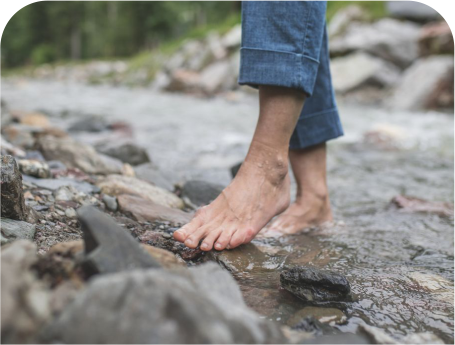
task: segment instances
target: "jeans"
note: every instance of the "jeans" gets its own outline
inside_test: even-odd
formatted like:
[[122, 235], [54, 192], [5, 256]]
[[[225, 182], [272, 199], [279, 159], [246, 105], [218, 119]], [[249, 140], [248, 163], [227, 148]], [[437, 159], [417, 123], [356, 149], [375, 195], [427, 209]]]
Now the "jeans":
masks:
[[300, 90], [307, 95], [304, 106], [290, 141], [290, 149], [300, 149], [319, 144], [343, 135], [343, 131], [338, 112], [330, 72], [329, 61], [328, 38], [326, 28], [326, 1], [243, 1], [242, 6], [242, 37], [239, 84], [255, 87], [262, 85], [271, 85], [291, 88]]

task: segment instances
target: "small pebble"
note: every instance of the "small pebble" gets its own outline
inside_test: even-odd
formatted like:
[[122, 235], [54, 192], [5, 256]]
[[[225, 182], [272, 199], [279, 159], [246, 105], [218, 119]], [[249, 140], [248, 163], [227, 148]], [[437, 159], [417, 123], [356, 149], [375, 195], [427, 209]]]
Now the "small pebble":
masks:
[[66, 208], [65, 215], [69, 218], [76, 218], [77, 215], [75, 210], [72, 208], [68, 208], [67, 210]]
[[166, 239], [168, 239], [172, 238], [172, 235], [166, 232], [162, 234], [162, 237]]

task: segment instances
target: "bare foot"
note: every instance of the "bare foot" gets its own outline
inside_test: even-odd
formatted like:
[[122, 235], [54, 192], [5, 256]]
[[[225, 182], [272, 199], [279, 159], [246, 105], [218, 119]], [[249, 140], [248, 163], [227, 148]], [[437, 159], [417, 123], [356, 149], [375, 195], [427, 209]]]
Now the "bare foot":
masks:
[[202, 239], [200, 248], [205, 251], [209, 251], [213, 248], [220, 250], [234, 248], [242, 244], [250, 242], [263, 227], [276, 215], [282, 212], [290, 205], [290, 180], [288, 174], [287, 156], [279, 153], [273, 148], [261, 143], [253, 141], [249, 154], [232, 183], [209, 205], [202, 208], [196, 213], [192, 221], [174, 233], [174, 238], [191, 248], [196, 248]]
[[290, 150], [289, 155], [292, 168], [298, 186], [296, 201], [283, 213], [271, 222], [261, 233], [261, 235], [268, 236], [275, 236], [283, 234], [293, 234], [312, 227], [317, 227], [327, 222], [332, 221], [332, 216], [326, 180], [326, 144], [321, 144], [309, 148], [296, 150]]
[[303, 195], [298, 197], [296, 201], [290, 205], [290, 207], [267, 225], [261, 233], [264, 237], [273, 236], [278, 236], [284, 234], [294, 234], [313, 227], [317, 227], [333, 220], [328, 196]]

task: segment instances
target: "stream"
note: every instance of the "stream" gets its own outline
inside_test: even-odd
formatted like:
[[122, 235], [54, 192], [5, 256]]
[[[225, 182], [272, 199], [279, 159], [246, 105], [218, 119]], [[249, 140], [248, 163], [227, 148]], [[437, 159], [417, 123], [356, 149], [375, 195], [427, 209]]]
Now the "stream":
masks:
[[[454, 216], [443, 216], [432, 213], [405, 212], [390, 203], [393, 197], [403, 195], [420, 198], [429, 201], [454, 203], [454, 114], [431, 112], [421, 113], [398, 112], [378, 107], [366, 107], [343, 101], [339, 105], [345, 136], [328, 144], [328, 180], [335, 221], [334, 227], [276, 239], [255, 239], [252, 244], [221, 253], [223, 263], [239, 282], [247, 304], [267, 318], [292, 326], [302, 317], [309, 314], [332, 315], [334, 307], [343, 318], [335, 327], [344, 332], [355, 332], [360, 323], [378, 327], [395, 337], [417, 332], [432, 332], [448, 343], [454, 342]], [[186, 95], [160, 93], [145, 89], [88, 85], [67, 81], [15, 79], [2, 79], [2, 97], [10, 109], [45, 112], [55, 125], [65, 127], [85, 116], [100, 115], [111, 121], [120, 120], [132, 125], [136, 142], [146, 148], [152, 160], [173, 183], [196, 178], [227, 185], [231, 179], [229, 168], [241, 161], [246, 154], [258, 114], [257, 96], [252, 93], [234, 93], [226, 97], [206, 99]], [[354, 298], [353, 302], [328, 305], [309, 306], [279, 287], [279, 271], [295, 265], [307, 265], [342, 273], [349, 279]], [[78, 139], [87, 141], [92, 139], [81, 133]]]

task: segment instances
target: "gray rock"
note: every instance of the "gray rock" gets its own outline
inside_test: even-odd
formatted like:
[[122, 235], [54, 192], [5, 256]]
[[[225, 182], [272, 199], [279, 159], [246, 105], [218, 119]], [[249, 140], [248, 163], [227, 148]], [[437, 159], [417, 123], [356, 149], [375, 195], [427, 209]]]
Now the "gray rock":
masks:
[[232, 178], [234, 178], [240, 169], [241, 166], [243, 162], [241, 162], [235, 165], [230, 168]]
[[203, 181], [196, 180], [192, 180], [185, 183], [182, 190], [182, 195], [189, 198], [193, 204], [199, 206], [206, 205], [215, 200], [218, 195], [222, 192], [224, 188], [223, 186]]
[[372, 344], [445, 344], [440, 338], [433, 334], [428, 332], [422, 333], [409, 334], [397, 340], [392, 337], [382, 330], [376, 327], [371, 326], [364, 324], [359, 325], [360, 333], [366, 337], [370, 342]]
[[4, 156], [0, 156], [1, 164], [1, 216], [17, 220], [26, 220], [28, 211], [25, 205], [22, 184], [22, 178], [15, 160], [12, 156], [8, 155]]
[[118, 207], [117, 200], [115, 197], [110, 196], [106, 194], [105, 193], [102, 197], [102, 200], [108, 210], [115, 212], [116, 211]]
[[308, 267], [294, 267], [281, 272], [280, 277], [281, 286], [303, 300], [313, 302], [343, 301], [347, 301], [351, 300], [350, 291], [350, 285], [347, 279], [340, 274]]
[[44, 137], [38, 140], [37, 144], [44, 157], [48, 160], [59, 160], [68, 167], [78, 168], [89, 174], [100, 174], [121, 173], [123, 165], [119, 160], [113, 158], [96, 152], [93, 147], [73, 140], [69, 138], [60, 138]]
[[328, 26], [328, 34], [331, 39], [339, 35], [343, 34], [346, 29], [349, 25], [351, 23], [355, 21], [365, 21], [368, 16], [364, 10], [360, 6], [354, 5], [350, 5], [336, 12], [335, 14], [331, 19]]
[[67, 129], [71, 132], [99, 132], [104, 131], [108, 129], [108, 124], [105, 119], [100, 116], [89, 116], [75, 122]]
[[406, 70], [393, 92], [389, 105], [393, 108], [405, 110], [418, 110], [432, 108], [439, 103], [438, 98], [446, 94], [452, 98], [452, 107], [453, 105], [453, 77], [454, 63], [453, 56], [432, 56], [415, 61], [413, 65]]
[[281, 343], [285, 340], [278, 326], [260, 317], [244, 305], [239, 288], [230, 275], [214, 265], [203, 265], [180, 273], [151, 270], [138, 270], [103, 276], [91, 281], [88, 286], [62, 314], [50, 328], [45, 341], [70, 343]]
[[18, 161], [19, 165], [19, 169], [23, 174], [35, 177], [42, 178], [48, 178], [52, 175], [51, 174], [49, 167], [46, 162], [41, 162], [36, 160], [22, 159]]
[[138, 166], [134, 167], [134, 171], [137, 178], [148, 182], [154, 185], [164, 189], [172, 192], [174, 189], [174, 183], [177, 179], [169, 176], [169, 174], [164, 175], [153, 163], [146, 163]]
[[330, 52], [332, 56], [346, 55], [354, 51], [363, 51], [379, 57], [393, 63], [401, 68], [405, 68], [415, 61], [419, 54], [418, 43], [420, 32], [420, 27], [414, 23], [404, 22], [388, 18], [384, 18], [372, 24], [354, 22], [347, 27], [345, 33], [334, 38], [330, 43]]
[[75, 188], [71, 186], [61, 186], [63, 187], [60, 187], [54, 192], [54, 196], [56, 201], [69, 201], [73, 200], [74, 196], [77, 194], [77, 190], [73, 189]]
[[87, 274], [91, 275], [99, 273], [110, 273], [137, 268], [147, 268], [160, 267], [160, 265], [145, 252], [133, 238], [133, 237], [122, 228], [116, 224], [114, 220], [107, 215], [91, 207], [84, 206], [78, 209], [78, 218], [84, 235], [85, 249], [86, 257], [84, 261], [84, 269]]
[[33, 240], [35, 233], [35, 225], [22, 221], [14, 220], [2, 217], [0, 226], [1, 228], [1, 245], [8, 243], [17, 239], [26, 239]]
[[415, 1], [387, 1], [386, 5], [389, 15], [397, 18], [414, 20], [419, 21], [430, 21], [435, 20], [440, 18], [439, 13], [432, 8], [423, 3]]
[[231, 85], [226, 85], [226, 82], [230, 79], [231, 73], [231, 64], [226, 60], [221, 60], [209, 65], [201, 72], [200, 77], [197, 83], [197, 87], [205, 93], [211, 95], [217, 92], [229, 89]]
[[87, 182], [82, 181], [78, 181], [70, 178], [46, 179], [39, 179], [28, 176], [24, 176], [24, 181], [34, 184], [38, 187], [50, 190], [55, 191], [62, 187], [67, 186], [72, 186], [77, 190], [81, 192], [89, 194], [90, 193], [97, 193], [101, 190], [98, 187]]
[[77, 215], [76, 212], [74, 208], [67, 208], [65, 211], [65, 213], [66, 217], [71, 218], [76, 218]]
[[34, 274], [30, 271], [30, 267], [37, 261], [36, 245], [30, 241], [24, 240], [17, 240], [10, 244], [3, 246], [1, 252], [1, 331], [2, 343], [37, 343], [36, 335], [39, 331], [49, 319], [51, 315], [49, 303], [50, 298], [48, 289], [40, 282], [36, 278]]
[[242, 34], [241, 25], [239, 24], [235, 26], [223, 36], [221, 42], [224, 46], [227, 49], [231, 50], [240, 47], [241, 41], [241, 36]]
[[400, 73], [399, 69], [390, 63], [362, 52], [357, 52], [346, 56], [333, 59], [331, 65], [331, 70], [333, 79], [333, 83], [335, 91], [340, 93], [344, 93], [358, 89], [367, 86], [384, 87], [392, 85], [399, 79]]
[[123, 142], [112, 142], [100, 144], [96, 145], [96, 150], [101, 153], [114, 158], [118, 159], [123, 162], [134, 166], [150, 162], [150, 159], [145, 149], [131, 142]]

